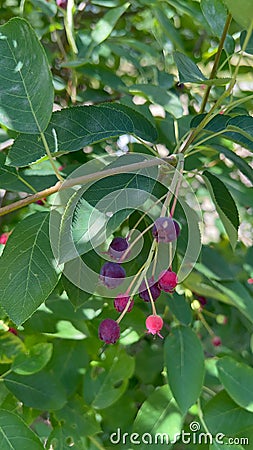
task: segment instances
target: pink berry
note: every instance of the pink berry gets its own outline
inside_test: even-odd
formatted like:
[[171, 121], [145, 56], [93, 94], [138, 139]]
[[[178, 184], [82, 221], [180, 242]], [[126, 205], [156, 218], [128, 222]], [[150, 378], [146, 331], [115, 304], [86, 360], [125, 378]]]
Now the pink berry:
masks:
[[170, 270], [168, 270], [161, 272], [161, 274], [159, 276], [158, 284], [161, 290], [165, 291], [166, 292], [172, 293], [177, 285], [178, 281], [178, 278], [176, 273]]
[[67, 0], [56, 0], [56, 2], [57, 6], [63, 9], [67, 9], [67, 2], [68, 4]]
[[222, 343], [221, 338], [217, 336], [214, 336], [212, 340], [212, 344], [216, 347], [220, 346]]
[[118, 287], [123, 281], [126, 275], [126, 273], [124, 269], [120, 264], [112, 262], [106, 262], [102, 267], [101, 269], [99, 278], [104, 285], [110, 289], [112, 289]]
[[9, 233], [4, 233], [0, 235], [0, 244], [1, 244], [5, 245], [8, 239], [9, 235]]
[[105, 319], [100, 323], [98, 332], [99, 338], [103, 341], [108, 344], [114, 344], [119, 339], [120, 335], [120, 329], [119, 325], [115, 320], [108, 318], [106, 319]]
[[108, 252], [112, 259], [119, 260], [121, 257], [127, 249], [129, 245], [126, 239], [121, 237], [115, 237], [112, 241], [109, 247], [109, 251]]
[[[125, 308], [130, 298], [130, 296], [128, 296], [125, 294], [119, 294], [114, 300], [114, 305], [115, 309], [119, 312], [122, 312]], [[133, 309], [134, 303], [134, 302], [132, 299], [127, 310], [127, 312], [129, 312]]]
[[152, 233], [157, 242], [159, 242], [168, 243], [176, 240], [180, 232], [180, 228], [179, 224], [175, 220], [170, 217], [159, 217], [154, 223], [153, 230], [152, 228]]
[[248, 284], [253, 284], [253, 278], [250, 278], [247, 280]]
[[[161, 295], [161, 291], [159, 287], [157, 282], [154, 282], [154, 280], [152, 277], [147, 280], [148, 282], [149, 289], [152, 296], [153, 301], [156, 301], [159, 296]], [[145, 280], [143, 280], [139, 288], [139, 297], [145, 301], [146, 302], [150, 302], [150, 297]]]
[[163, 320], [160, 316], [156, 315], [151, 315], [147, 317], [146, 321], [146, 325], [147, 331], [149, 334], [156, 335], [156, 333], [159, 337], [163, 338], [162, 337], [159, 333], [163, 326]]

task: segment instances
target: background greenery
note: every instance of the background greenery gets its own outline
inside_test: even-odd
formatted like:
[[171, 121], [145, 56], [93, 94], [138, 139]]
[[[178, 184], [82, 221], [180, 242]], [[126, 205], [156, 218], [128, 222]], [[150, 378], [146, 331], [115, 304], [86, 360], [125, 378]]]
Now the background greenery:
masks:
[[[0, 209], [0, 226], [8, 241], [1, 240], [0, 279], [1, 330], [0, 335], [0, 421], [1, 449], [111, 449], [116, 447], [109, 438], [118, 429], [129, 434], [125, 443], [119, 441], [117, 448], [181, 449], [189, 446], [182, 441], [169, 445], [130, 442], [130, 434], [167, 433], [171, 438], [182, 430], [189, 433], [192, 421], [200, 423], [201, 432], [219, 433], [238, 439], [226, 446], [227, 450], [249, 448], [253, 440], [253, 337], [252, 167], [253, 129], [252, 63], [253, 43], [252, 31], [253, 3], [249, 0], [226, 0], [195, 0], [139, 1], [98, 0], [55, 5], [54, 0], [6, 1], [0, 3], [0, 50], [1, 60], [0, 83], [0, 182], [2, 207], [7, 207], [7, 215]], [[137, 153], [162, 156], [178, 154], [182, 149], [185, 156], [184, 176], [195, 192], [202, 209], [204, 225], [202, 251], [195, 267], [173, 295], [163, 294], [157, 302], [158, 313], [164, 318], [163, 341], [145, 334], [145, 317], [150, 314], [150, 305], [137, 298], [132, 312], [124, 318], [120, 342], [101, 351], [102, 344], [97, 335], [99, 323], [106, 317], [117, 318], [111, 300], [80, 290], [57, 270], [49, 239], [49, 211], [54, 197], [44, 193], [22, 208], [12, 211], [12, 202], [54, 186], [59, 177], [66, 177], [84, 163], [93, 161], [94, 172], [101, 170], [97, 158], [107, 155], [132, 155], [132, 161], [138, 161]], [[129, 176], [111, 176], [105, 185], [98, 181], [84, 199], [89, 205], [120, 184], [122, 188], [129, 185]], [[126, 234], [140, 218], [139, 212], [124, 211], [111, 226], [111, 233]], [[175, 259], [175, 268], [184, 255], [188, 236], [184, 212], [177, 206], [175, 216], [182, 226]], [[134, 273], [146, 259], [151, 242], [151, 233], [146, 234], [143, 253], [127, 268]], [[137, 182], [147, 194], [154, 189], [163, 195], [164, 187], [151, 185], [145, 176], [140, 176]], [[223, 445], [195, 442], [189, 448], [218, 450]], [[90, 251], [88, 255], [91, 267], [99, 269], [103, 262]], [[214, 335], [220, 337], [221, 345], [213, 346]], [[138, 226], [141, 231], [152, 222], [146, 221]], [[78, 236], [80, 223], [77, 219], [75, 230]]]

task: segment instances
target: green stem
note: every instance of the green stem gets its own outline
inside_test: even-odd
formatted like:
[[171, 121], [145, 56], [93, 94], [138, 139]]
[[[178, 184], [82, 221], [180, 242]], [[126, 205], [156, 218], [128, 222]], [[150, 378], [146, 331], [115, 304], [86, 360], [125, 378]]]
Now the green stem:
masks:
[[[73, 187], [77, 185], [81, 185], [110, 176], [121, 173], [127, 173], [141, 170], [143, 168], [152, 167], [167, 164], [165, 163], [170, 163], [170, 157], [166, 158], [159, 158], [157, 157], [155, 158], [136, 163], [126, 165], [119, 167], [108, 169], [90, 174], [74, 178], [70, 178], [63, 182], [59, 182], [55, 185], [49, 188], [32, 195], [3, 207], [0, 210], [0, 217], [14, 211], [55, 193], [63, 189], [67, 189]], [[174, 156], [172, 159], [174, 160]]]
[[190, 132], [187, 138], [179, 148], [177, 153], [184, 153], [197, 136], [207, 124], [211, 121], [213, 117], [215, 117], [218, 110], [220, 106], [223, 102], [231, 93], [236, 82], [236, 78], [239, 70], [242, 57], [251, 36], [253, 27], [253, 20], [247, 32], [239, 58], [232, 78], [227, 89], [221, 96], [196, 128], [196, 129]]
[[200, 399], [199, 398], [197, 402], [198, 408], [198, 415], [201, 423], [206, 433], [211, 434], [205, 422], [202, 410]]
[[0, 380], [3, 380], [5, 376], [6, 376], [10, 373], [12, 373], [12, 369], [11, 368], [5, 372], [1, 375], [0, 376]]
[[184, 156], [181, 154], [178, 155], [178, 162], [173, 178], [170, 189], [165, 199], [162, 209], [161, 213], [161, 217], [167, 216], [166, 215], [167, 209], [169, 206], [172, 196], [176, 194], [175, 193], [177, 189], [178, 181], [179, 183], [179, 177], [181, 180], [182, 176], [182, 172], [184, 163]]
[[79, 53], [75, 42], [74, 35], [73, 16], [74, 0], [68, 0], [66, 13], [64, 17], [64, 23], [67, 37], [68, 41], [69, 44], [73, 53], [75, 54]]
[[222, 134], [228, 130], [224, 129], [218, 132], [214, 133], [200, 141], [196, 142], [196, 144], [192, 146], [186, 151], [185, 156], [188, 156], [193, 154], [195, 152], [191, 152], [192, 149], [196, 149], [195, 148], [200, 146], [207, 141]]
[[[231, 23], [232, 17], [230, 13], [227, 17], [224, 27], [223, 31], [219, 44], [212, 69], [209, 79], [214, 79], [217, 73], [221, 55], [226, 37], [227, 34]], [[211, 89], [212, 86], [208, 86], [206, 89], [205, 95], [204, 95], [200, 109], [199, 114], [203, 113], [205, 109]]]
[[57, 167], [56, 167], [52, 156], [48, 145], [47, 141], [43, 132], [41, 132], [41, 136], [44, 147], [47, 155], [52, 166], [56, 176], [59, 180], [59, 181], [63, 181], [64, 180], [62, 176], [59, 173]]
[[36, 189], [34, 189], [32, 185], [20, 176], [18, 172], [17, 175], [17, 176], [20, 181], [34, 193], [37, 193]]

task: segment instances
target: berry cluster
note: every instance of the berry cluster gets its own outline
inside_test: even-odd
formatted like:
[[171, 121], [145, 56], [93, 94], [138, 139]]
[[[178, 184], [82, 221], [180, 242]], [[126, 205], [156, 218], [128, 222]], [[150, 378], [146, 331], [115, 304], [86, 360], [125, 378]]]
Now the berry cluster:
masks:
[[[154, 303], [163, 291], [167, 293], [173, 293], [178, 283], [178, 275], [169, 268], [160, 273], [156, 282], [153, 277], [146, 279], [145, 275], [147, 271], [137, 275], [134, 279], [137, 283], [137, 278], [140, 277], [138, 292], [140, 298], [145, 302], [150, 302], [152, 307], [152, 314], [147, 317], [146, 322], [147, 333], [158, 336], [162, 338], [160, 332], [163, 326], [163, 320], [156, 312]], [[113, 289], [120, 286], [126, 276], [126, 272], [121, 263], [124, 259], [125, 255], [130, 253], [128, 238], [116, 237], [111, 242], [107, 253], [113, 261], [108, 261], [102, 266], [99, 277], [101, 283], [109, 289]], [[134, 303], [133, 297], [136, 292], [131, 293], [132, 282], [126, 292], [118, 294], [114, 300], [114, 308], [121, 314], [117, 320], [109, 318], [104, 319], [100, 324], [98, 334], [101, 340], [108, 344], [117, 342], [120, 336], [120, 330], [119, 323], [125, 314], [133, 309]], [[176, 240], [180, 232], [180, 227], [178, 223], [170, 217], [160, 217], [153, 223], [152, 234], [156, 243], [170, 243]]]

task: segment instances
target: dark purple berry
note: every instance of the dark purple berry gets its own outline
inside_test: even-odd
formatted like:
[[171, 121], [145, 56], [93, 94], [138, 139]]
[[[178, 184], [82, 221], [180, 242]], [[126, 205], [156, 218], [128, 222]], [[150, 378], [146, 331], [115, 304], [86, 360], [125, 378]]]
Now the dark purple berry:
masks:
[[121, 258], [121, 257], [127, 249], [129, 245], [126, 239], [121, 237], [115, 237], [112, 241], [109, 247], [109, 254], [111, 257], [112, 258], [117, 260]]
[[[125, 294], [119, 294], [114, 300], [114, 305], [115, 309], [119, 312], [122, 312], [125, 308], [130, 298], [130, 296], [128, 296]], [[134, 301], [132, 299], [127, 310], [127, 312], [130, 312], [132, 309], [134, 305]]]
[[99, 338], [107, 344], [113, 344], [119, 339], [120, 335], [120, 329], [119, 325], [115, 320], [108, 318], [102, 321], [99, 326], [98, 334]]
[[124, 269], [120, 264], [112, 262], [106, 262], [102, 267], [101, 269], [99, 278], [104, 285], [110, 289], [116, 288], [117, 287], [122, 283], [124, 278], [126, 277], [126, 273]]
[[152, 233], [157, 242], [159, 242], [168, 243], [176, 240], [180, 232], [180, 227], [178, 223], [173, 219], [170, 217], [159, 217], [154, 223], [153, 230], [152, 228]]
[[[156, 301], [159, 296], [160, 296], [161, 292], [157, 282], [156, 281], [155, 283], [153, 278], [147, 279], [149, 288], [153, 300]], [[144, 279], [139, 288], [139, 294], [140, 298], [144, 300], [146, 302], [150, 302], [150, 297], [149, 292], [147, 288], [145, 280]]]

